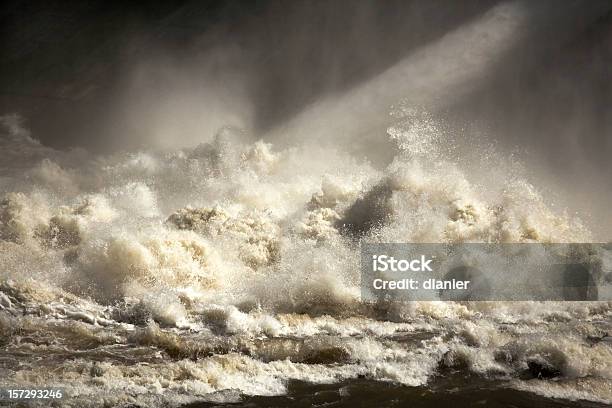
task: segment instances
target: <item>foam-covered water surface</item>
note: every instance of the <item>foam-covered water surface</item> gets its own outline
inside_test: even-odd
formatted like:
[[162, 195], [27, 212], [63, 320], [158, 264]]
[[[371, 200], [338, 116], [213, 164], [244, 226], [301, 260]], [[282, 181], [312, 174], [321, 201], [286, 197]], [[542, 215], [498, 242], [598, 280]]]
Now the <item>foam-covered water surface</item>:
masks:
[[[552, 399], [612, 404], [612, 302], [432, 302], [364, 303], [359, 296], [359, 240], [375, 242], [590, 242], [591, 234], [579, 219], [555, 209], [519, 169], [492, 173], [491, 184], [474, 183], [450, 153], [449, 141], [437, 140], [433, 116], [409, 109], [388, 133], [397, 146], [396, 158], [384, 170], [337, 150], [311, 143], [280, 149], [264, 141], [250, 142], [237, 129], [222, 129], [212, 141], [193, 148], [125, 152], [103, 156], [77, 150], [61, 152], [40, 145], [13, 117], [2, 117], [2, 157], [7, 164], [0, 180], [0, 376], [3, 385], [27, 387], [58, 386], [67, 392], [61, 406], [178, 406], [202, 401], [221, 402], [249, 401], [250, 396], [289, 396], [297, 384], [349, 384], [353, 381], [413, 388], [424, 393], [448, 375], [472, 377], [512, 395], [538, 395]], [[612, 259], [603, 259], [604, 280], [609, 281]]]

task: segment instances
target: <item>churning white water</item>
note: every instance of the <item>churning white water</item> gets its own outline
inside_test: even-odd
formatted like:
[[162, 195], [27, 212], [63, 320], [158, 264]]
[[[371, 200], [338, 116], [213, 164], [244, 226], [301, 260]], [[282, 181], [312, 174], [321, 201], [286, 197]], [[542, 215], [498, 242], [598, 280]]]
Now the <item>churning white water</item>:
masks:
[[[79, 149], [60, 151], [41, 145], [14, 114], [0, 117], [0, 386], [62, 387], [70, 397], [57, 403], [63, 406], [177, 406], [196, 401], [234, 402], [250, 395], [285, 395], [291, 379], [320, 384], [362, 379], [424, 388], [448, 370], [494, 381], [501, 386], [555, 398], [612, 405], [612, 302], [363, 302], [360, 296], [359, 242], [585, 243], [594, 240], [587, 226], [530, 182], [529, 170], [491, 146], [459, 146], [454, 136], [461, 131], [419, 107], [460, 94], [466, 83], [479, 79], [495, 60], [525, 31], [526, 17], [520, 1], [492, 8], [473, 24], [463, 26], [403, 60], [379, 76], [343, 94], [317, 102], [258, 141], [238, 128], [221, 128], [212, 141], [192, 147], [155, 148], [101, 155]], [[389, 164], [372, 163], [351, 153], [353, 141], [388, 121], [390, 112], [393, 119], [383, 142], [394, 150]], [[612, 282], [612, 249], [601, 257], [602, 280]]]
[[[2, 117], [2, 164], [0, 219], [0, 305], [1, 377], [7, 385], [63, 386], [72, 397], [63, 401], [66, 406], [100, 406], [107, 404], [178, 405], [196, 400], [234, 401], [245, 395], [277, 395], [285, 393], [288, 379], [327, 384], [357, 377], [415, 386], [426, 385], [440, 370], [451, 368], [502, 381], [506, 386], [560, 398], [612, 403], [612, 343], [610, 339], [612, 303], [606, 302], [477, 302], [473, 303], [421, 302], [386, 304], [362, 303], [359, 288], [359, 240], [402, 242], [589, 242], [590, 234], [577, 218], [552, 210], [545, 198], [517, 171], [491, 172], [494, 188], [472, 183], [453, 158], [433, 116], [415, 109], [402, 108], [401, 121], [387, 132], [397, 145], [397, 157], [381, 171], [340, 151], [310, 143], [278, 150], [272, 144], [244, 142], [240, 132], [223, 128], [211, 143], [178, 150], [124, 152], [101, 157], [77, 150], [62, 152], [41, 146], [12, 116]], [[554, 374], [555, 380], [523, 378], [529, 370]], [[609, 272], [611, 259], [603, 259]]]

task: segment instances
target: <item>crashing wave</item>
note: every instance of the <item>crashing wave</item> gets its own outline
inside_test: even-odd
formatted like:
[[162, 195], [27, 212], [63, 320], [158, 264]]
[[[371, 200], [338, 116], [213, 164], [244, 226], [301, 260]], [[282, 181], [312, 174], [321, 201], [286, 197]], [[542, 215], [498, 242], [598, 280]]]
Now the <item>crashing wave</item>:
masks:
[[[75, 397], [66, 403], [81, 407], [95, 395], [100, 404], [180, 404], [208, 398], [234, 402], [241, 395], [277, 395], [287, 392], [286, 380], [294, 379], [320, 383], [365, 378], [414, 386], [425, 385], [444, 369], [463, 370], [488, 378], [513, 379], [510, 386], [548, 395], [612, 402], [604, 387], [612, 381], [611, 304], [607, 302], [549, 303], [513, 302], [416, 302], [385, 304], [360, 302], [358, 240], [391, 242], [589, 242], [591, 235], [578, 219], [553, 210], [543, 195], [525, 179], [511, 174], [487, 187], [470, 182], [470, 176], [442, 152], [427, 156], [440, 140], [434, 123], [389, 130], [401, 153], [383, 171], [340, 152], [307, 145], [277, 151], [265, 142], [246, 143], [233, 129], [223, 130], [213, 142], [175, 151], [123, 153], [94, 158], [82, 153], [65, 154], [45, 148], [18, 129], [13, 121], [0, 154], [10, 160], [21, 156], [20, 172], [2, 174], [0, 189], [0, 344], [5, 351], [33, 357], [77, 350], [81, 358], [52, 360], [53, 370], [19, 368], [10, 365], [3, 371], [6, 384], [63, 386]], [[611, 257], [602, 260], [609, 271]]]

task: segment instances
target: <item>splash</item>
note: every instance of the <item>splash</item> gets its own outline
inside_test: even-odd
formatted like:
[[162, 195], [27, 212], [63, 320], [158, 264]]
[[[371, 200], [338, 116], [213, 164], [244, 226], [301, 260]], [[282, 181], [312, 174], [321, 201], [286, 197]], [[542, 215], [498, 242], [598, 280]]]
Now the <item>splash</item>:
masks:
[[[83, 152], [57, 152], [40, 145], [21, 128], [4, 118], [4, 157], [23, 157], [20, 171], [3, 175], [0, 214], [0, 318], [2, 353], [11, 362], [4, 371], [7, 384], [58, 385], [66, 388], [77, 406], [126, 403], [178, 405], [197, 400], [235, 401], [246, 395], [279, 395], [287, 392], [286, 381], [294, 379], [326, 384], [361, 377], [413, 386], [426, 385], [441, 369], [464, 370], [486, 378], [513, 379], [508, 386], [562, 398], [612, 402], [606, 387], [611, 380], [610, 303], [458, 303], [420, 302], [372, 305], [360, 302], [358, 248], [359, 240], [413, 242], [589, 242], [591, 235], [578, 219], [553, 210], [543, 195], [521, 175], [508, 173], [494, 182], [494, 189], [473, 183], [452, 157], [434, 116], [412, 109], [388, 133], [399, 149], [395, 160], [383, 171], [341, 152], [314, 143], [279, 150], [267, 142], [243, 143], [224, 128], [213, 141], [190, 149], [129, 152], [95, 157]], [[23, 367], [9, 355], [25, 350], [33, 358], [44, 355], [51, 370]], [[525, 372], [534, 378], [555, 377], [559, 382], [523, 380]], [[79, 358], [64, 360], [61, 350], [79, 351]]]

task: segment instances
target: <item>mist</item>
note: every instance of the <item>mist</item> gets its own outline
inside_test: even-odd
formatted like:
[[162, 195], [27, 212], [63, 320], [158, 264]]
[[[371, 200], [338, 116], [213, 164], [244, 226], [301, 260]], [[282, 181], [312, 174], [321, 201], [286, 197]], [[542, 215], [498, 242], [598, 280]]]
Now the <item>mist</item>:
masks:
[[[280, 406], [417, 406], [612, 407], [612, 56], [612, 2], [566, 0], [334, 0], [181, 0], [144, 4], [90, 0], [78, 2], [5, 0], [0, 7], [0, 378], [0, 400], [28, 399], [28, 406], [112, 407]], [[401, 269], [417, 260], [422, 266], [413, 279]]]
[[[15, 27], [30, 11], [19, 5], [7, 6], [1, 105], [2, 113], [20, 113], [33, 136], [45, 145], [58, 148], [83, 147], [91, 151], [117, 151], [127, 149], [163, 149], [192, 146], [209, 141], [224, 127], [237, 129], [245, 140], [263, 139], [283, 147], [302, 143], [325, 144], [367, 159], [382, 169], [396, 156], [397, 146], [385, 132], [397, 119], [388, 114], [400, 104], [416, 106], [434, 115], [452, 129], [446, 136], [461, 159], [470, 161], [478, 174], [478, 153], [471, 148], [475, 143], [484, 148], [495, 145], [500, 155], [511, 155], [528, 166], [531, 179], [562, 208], [570, 208], [584, 218], [602, 240], [610, 237], [612, 220], [606, 204], [612, 197], [612, 140], [610, 72], [611, 42], [610, 2], [540, 1], [390, 2], [383, 8], [371, 0], [352, 2], [180, 2], [162, 7], [122, 13], [108, 5], [42, 7], [33, 20], [49, 21], [45, 29], [30, 25]], [[89, 24], [94, 35], [77, 41], [66, 35], [71, 23], [75, 30]], [[39, 60], [46, 71], [23, 70], [19, 67]], [[53, 23], [61, 16], [70, 16], [66, 28]], [[42, 46], [33, 46], [42, 35], [50, 39]]]

